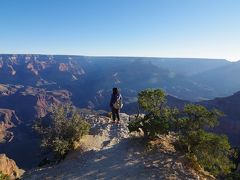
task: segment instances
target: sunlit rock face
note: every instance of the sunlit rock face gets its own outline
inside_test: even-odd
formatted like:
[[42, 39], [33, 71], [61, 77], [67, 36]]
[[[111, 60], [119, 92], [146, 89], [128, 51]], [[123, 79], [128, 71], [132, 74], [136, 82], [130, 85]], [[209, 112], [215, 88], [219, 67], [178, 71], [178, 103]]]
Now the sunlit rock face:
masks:
[[9, 176], [11, 180], [12, 179], [17, 179], [21, 177], [24, 172], [23, 170], [18, 168], [18, 167], [14, 161], [15, 160], [10, 159], [4, 154], [0, 154], [0, 172], [1, 172], [5, 175]]

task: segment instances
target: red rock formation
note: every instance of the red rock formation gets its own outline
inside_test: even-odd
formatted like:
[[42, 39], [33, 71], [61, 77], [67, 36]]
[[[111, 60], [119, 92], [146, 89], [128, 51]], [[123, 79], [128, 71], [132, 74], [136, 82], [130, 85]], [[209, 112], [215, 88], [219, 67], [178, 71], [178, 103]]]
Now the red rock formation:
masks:
[[15, 127], [16, 127], [16, 125], [21, 123], [21, 122], [15, 113], [15, 111], [14, 110], [6, 109], [0, 109], [0, 142], [7, 141], [11, 141], [13, 137], [13, 133], [8, 131], [8, 129]]
[[39, 118], [43, 117], [47, 115], [47, 113], [51, 112], [53, 106], [57, 106], [61, 104], [71, 103], [70, 102], [70, 98], [71, 94], [68, 91], [64, 90], [48, 91], [44, 91], [40, 92], [39, 90], [35, 89], [34, 90], [39, 92], [36, 94], [37, 98], [37, 100], [35, 108], [37, 112], [37, 117]]
[[3, 96], [9, 96], [15, 93], [21, 86], [8, 85], [0, 84], [0, 97]]

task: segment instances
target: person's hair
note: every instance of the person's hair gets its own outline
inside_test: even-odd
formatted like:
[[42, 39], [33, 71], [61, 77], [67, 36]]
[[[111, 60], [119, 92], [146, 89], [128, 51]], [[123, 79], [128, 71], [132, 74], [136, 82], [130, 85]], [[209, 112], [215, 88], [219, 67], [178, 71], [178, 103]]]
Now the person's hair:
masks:
[[116, 87], [112, 89], [114, 95], [115, 94], [119, 94], [119, 92], [118, 87], [117, 89]]

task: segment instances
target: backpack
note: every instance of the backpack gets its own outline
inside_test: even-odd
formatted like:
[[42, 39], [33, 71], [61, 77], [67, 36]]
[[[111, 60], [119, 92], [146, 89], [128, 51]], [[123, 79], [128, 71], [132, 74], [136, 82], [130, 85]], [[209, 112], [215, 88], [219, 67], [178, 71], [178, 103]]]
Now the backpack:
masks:
[[120, 96], [119, 96], [113, 105], [114, 108], [117, 109], [121, 109], [123, 106], [123, 104]]

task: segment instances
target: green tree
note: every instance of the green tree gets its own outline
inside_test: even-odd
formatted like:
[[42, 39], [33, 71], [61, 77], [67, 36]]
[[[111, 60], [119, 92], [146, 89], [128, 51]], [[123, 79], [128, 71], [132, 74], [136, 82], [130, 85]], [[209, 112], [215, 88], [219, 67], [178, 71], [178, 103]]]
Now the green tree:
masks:
[[130, 132], [143, 130], [146, 139], [147, 138], [153, 138], [157, 136], [159, 134], [163, 134], [168, 133], [171, 128], [171, 123], [178, 113], [178, 109], [172, 109], [166, 106], [166, 96], [164, 92], [162, 90], [158, 89], [146, 89], [148, 90], [141, 91], [138, 95], [138, 102], [139, 106], [143, 109], [146, 114], [143, 118], [139, 118], [135, 121], [131, 122], [128, 127], [130, 131]]
[[224, 135], [219, 135], [205, 131], [206, 128], [210, 128], [216, 126], [218, 123], [218, 118], [224, 114], [219, 111], [215, 109], [211, 111], [207, 110], [204, 106], [189, 104], [184, 107], [181, 117], [178, 120], [178, 125], [179, 129], [178, 129], [180, 140], [181, 145], [185, 153], [186, 153], [190, 160], [199, 164], [206, 170], [210, 172], [214, 175], [226, 174], [230, 173], [233, 167], [233, 163], [229, 160], [231, 146], [228, 141], [228, 138]]
[[140, 106], [142, 108], [149, 114], [159, 115], [166, 104], [166, 96], [164, 92], [160, 89], [146, 89], [148, 90], [141, 91], [138, 95], [138, 103]]
[[43, 119], [38, 120], [35, 125], [34, 128], [40, 133], [42, 137], [41, 146], [44, 148], [48, 148], [52, 150], [57, 156], [58, 157], [63, 158], [68, 152], [74, 148], [74, 143], [80, 140], [80, 138], [84, 135], [88, 133], [90, 126], [79, 114], [74, 108], [69, 105], [64, 105], [66, 106], [60, 106], [54, 107], [48, 123], [44, 122]]

